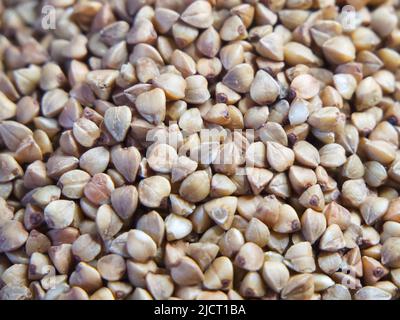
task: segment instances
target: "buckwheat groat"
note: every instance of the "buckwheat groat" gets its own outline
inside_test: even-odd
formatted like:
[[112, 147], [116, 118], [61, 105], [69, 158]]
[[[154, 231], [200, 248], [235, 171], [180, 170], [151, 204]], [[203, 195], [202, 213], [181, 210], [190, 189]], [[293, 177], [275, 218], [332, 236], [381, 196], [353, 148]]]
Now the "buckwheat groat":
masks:
[[270, 0], [266, 1], [172, 0], [3, 0], [0, 11], [0, 300], [162, 300], [166, 299], [355, 300], [399, 300], [400, 293], [400, 9], [398, 1], [354, 1]]

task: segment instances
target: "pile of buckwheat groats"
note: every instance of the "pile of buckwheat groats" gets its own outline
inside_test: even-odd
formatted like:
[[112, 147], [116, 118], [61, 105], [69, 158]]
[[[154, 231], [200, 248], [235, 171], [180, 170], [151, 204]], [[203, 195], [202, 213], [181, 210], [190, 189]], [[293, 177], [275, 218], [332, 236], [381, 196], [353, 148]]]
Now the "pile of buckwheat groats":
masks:
[[1, 0], [0, 11], [0, 299], [317, 299], [399, 299], [400, 285], [400, 22], [399, 0], [209, 0], [97, 0]]

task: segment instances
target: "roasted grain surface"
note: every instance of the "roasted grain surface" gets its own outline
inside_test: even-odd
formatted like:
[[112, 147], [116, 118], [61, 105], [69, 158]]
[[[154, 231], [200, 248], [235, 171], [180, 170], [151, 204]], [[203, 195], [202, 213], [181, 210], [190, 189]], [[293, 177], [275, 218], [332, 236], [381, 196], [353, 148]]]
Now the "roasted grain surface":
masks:
[[[84, 0], [48, 1], [3, 0], [0, 11], [0, 300], [14, 299], [59, 300], [173, 299], [396, 300], [400, 298], [400, 28], [399, 1], [336, 1], [286, 0], [252, 1], [188, 0]], [[344, 5], [355, 6], [353, 19], [346, 19]], [[47, 19], [42, 15], [42, 7], [52, 8]]]

